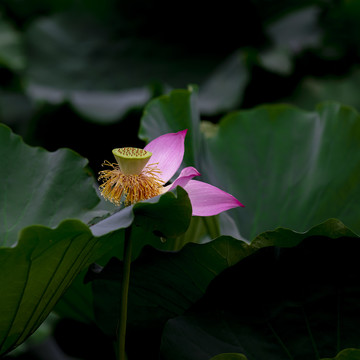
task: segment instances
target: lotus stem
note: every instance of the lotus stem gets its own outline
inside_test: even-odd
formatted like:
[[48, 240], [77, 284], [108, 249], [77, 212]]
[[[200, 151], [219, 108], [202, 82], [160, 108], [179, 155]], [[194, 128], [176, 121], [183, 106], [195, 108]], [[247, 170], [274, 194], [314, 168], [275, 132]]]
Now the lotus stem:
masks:
[[126, 335], [127, 319], [128, 297], [130, 277], [131, 257], [131, 226], [125, 229], [125, 234], [123, 262], [123, 276], [121, 286], [121, 292], [120, 315], [117, 332], [117, 349], [118, 353], [117, 360], [127, 360], [125, 349]]

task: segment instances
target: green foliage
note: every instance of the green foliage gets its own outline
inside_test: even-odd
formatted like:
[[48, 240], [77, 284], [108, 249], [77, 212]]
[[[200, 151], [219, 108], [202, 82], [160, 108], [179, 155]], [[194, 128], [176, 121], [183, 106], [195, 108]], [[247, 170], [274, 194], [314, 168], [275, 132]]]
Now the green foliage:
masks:
[[[133, 263], [132, 268], [131, 282], [129, 300], [129, 325], [135, 327], [146, 328], [159, 331], [168, 319], [182, 313], [201, 298], [210, 282], [222, 271], [254, 251], [246, 244], [229, 237], [221, 237], [216, 240], [203, 245], [195, 244], [187, 244], [182, 251], [175, 253], [167, 253], [159, 252], [149, 248], [144, 251], [139, 259]], [[97, 271], [91, 275], [94, 295], [94, 303], [97, 322], [104, 332], [111, 336], [115, 335], [120, 305], [116, 300], [120, 291], [122, 268], [121, 263], [116, 259], [112, 259], [101, 272]]]
[[[27, 226], [35, 224], [51, 227], [57, 226], [61, 220], [68, 218], [75, 218], [86, 222], [97, 216], [104, 216], [107, 212], [96, 208], [100, 201], [93, 186], [94, 182], [90, 174], [86, 169], [87, 161], [71, 150], [63, 149], [51, 153], [39, 148], [27, 146], [19, 136], [15, 135], [4, 125], [0, 124], [0, 148], [2, 180], [0, 184], [1, 217], [0, 242], [1, 246], [11, 246], [16, 244], [19, 232]], [[73, 200], [76, 193], [76, 201]]]
[[24, 69], [25, 65], [25, 58], [21, 36], [12, 25], [3, 18], [0, 13], [0, 65], [7, 67], [15, 71], [19, 71]]
[[[2, 169], [5, 180], [1, 182], [2, 211], [1, 285], [6, 295], [1, 298], [2, 320], [2, 354], [23, 342], [43, 321], [58, 301], [57, 313], [90, 323], [94, 322], [109, 336], [113, 338], [118, 320], [118, 297], [122, 275], [121, 265], [124, 228], [131, 226], [134, 246], [129, 308], [130, 345], [132, 332], [151, 333], [150, 340], [158, 344], [163, 327], [162, 352], [165, 359], [191, 358], [195, 351], [190, 338], [197, 337], [202, 348], [204, 360], [223, 352], [268, 357], [268, 350], [255, 344], [265, 344], [274, 350], [271, 354], [300, 354], [314, 351], [322, 356], [333, 356], [344, 347], [359, 347], [354, 339], [359, 335], [331, 320], [337, 318], [342, 323], [357, 327], [357, 311], [352, 304], [358, 301], [356, 289], [350, 285], [356, 281], [357, 271], [351, 267], [355, 260], [343, 261], [357, 252], [357, 239], [360, 225], [356, 210], [360, 194], [358, 189], [360, 121], [356, 111], [336, 103], [324, 103], [311, 113], [286, 105], [266, 106], [230, 114], [216, 124], [200, 121], [196, 88], [174, 91], [149, 103], [142, 118], [140, 136], [148, 141], [162, 134], [188, 128], [184, 165], [196, 165], [205, 180], [233, 194], [246, 205], [246, 209], [234, 209], [212, 219], [191, 218], [191, 206], [186, 192], [181, 188], [130, 207], [117, 209], [99, 199], [85, 159], [70, 150], [62, 149], [52, 153], [25, 144], [5, 126], [0, 126], [0, 155], [4, 159]], [[217, 331], [227, 332], [219, 325], [214, 333], [212, 322], [220, 319], [223, 326], [235, 329], [242, 344], [234, 348], [229, 334], [219, 342], [209, 342], [209, 337], [219, 337]], [[338, 294], [331, 309], [324, 307], [334, 296], [328, 292], [328, 285]], [[295, 326], [298, 321], [306, 325], [290, 335], [284, 330]], [[85, 274], [87, 267], [95, 261], [102, 266]], [[293, 288], [307, 294], [306, 302]], [[296, 346], [297, 339], [312, 345]], [[265, 305], [265, 317], [256, 312]], [[270, 322], [271, 336], [263, 331]], [[331, 265], [337, 261], [342, 264], [333, 271]], [[257, 320], [256, 324], [246, 322], [249, 317]], [[185, 330], [190, 340], [178, 333]], [[336, 341], [332, 338], [334, 330], [338, 336]], [[297, 311], [294, 321], [291, 310]], [[296, 304], [289, 309], [288, 302]], [[323, 338], [312, 333], [325, 334]], [[225, 290], [223, 284], [230, 284]]]
[[[129, 327], [135, 332], [160, 334], [165, 321], [192, 308], [196, 317], [207, 311], [201, 299], [212, 280], [215, 284], [228, 283], [225, 275], [218, 275], [228, 268], [235, 269], [234, 264], [250, 263], [263, 253], [274, 254], [274, 246], [302, 254], [301, 243], [309, 244], [310, 239], [327, 239], [324, 245], [306, 245], [310, 249], [323, 249], [325, 259], [334, 248], [327, 249], [327, 244], [342, 243], [343, 239], [356, 239], [359, 226], [355, 208], [359, 195], [355, 180], [359, 177], [357, 164], [359, 160], [350, 156], [359, 145], [359, 117], [355, 111], [335, 103], [322, 104], [315, 112], [310, 113], [288, 106], [269, 106], [231, 114], [221, 121], [218, 125], [200, 124], [196, 103], [196, 92], [180, 90], [159, 98], [149, 104], [144, 112], [140, 132], [142, 138], [151, 139], [163, 133], [188, 128], [186, 149], [191, 149], [185, 156], [186, 165], [200, 164], [202, 175], [220, 187], [233, 193], [240, 199], [246, 197], [245, 204], [251, 204], [245, 215], [232, 210], [233, 222], [237, 228], [231, 234], [245, 234], [250, 244], [225, 236], [204, 244], [188, 244], [177, 254], [164, 254], [148, 249], [133, 264], [130, 290]], [[117, 322], [118, 305], [116, 300], [121, 282], [121, 265], [113, 259], [108, 265], [90, 276], [94, 292], [95, 318], [100, 327], [110, 336], [114, 336]], [[250, 270], [246, 268], [238, 272], [239, 285], [233, 280], [229, 286], [231, 293], [215, 290], [204, 296], [213, 304], [222, 301], [226, 304], [215, 314], [217, 319], [238, 327], [238, 318], [234, 315], [241, 309], [248, 309], [252, 302], [254, 309], [251, 317], [258, 318], [264, 295], [256, 293], [244, 306], [227, 307], [227, 302], [232, 303], [234, 297], [247, 298], [252, 284], [256, 284], [257, 279], [247, 280], [241, 274], [259, 276], [255, 270], [262, 272], [267, 263], [259, 261]], [[201, 334], [197, 333], [197, 324], [186, 325], [185, 331], [189, 336], [189, 345], [183, 335], [181, 322], [186, 316], [168, 321], [162, 344], [163, 358], [174, 359], [178, 358], [201, 359], [198, 350], [192, 347], [194, 337], [201, 339], [201, 335], [212, 329], [213, 324], [201, 323]], [[310, 315], [316, 318], [327, 298], [320, 289], [319, 293], [309, 293], [310, 299], [320, 297], [318, 308]], [[233, 348], [220, 346], [211, 352], [204, 352], [203, 359], [225, 351], [233, 352]], [[293, 272], [287, 268], [273, 275], [269, 264], [269, 275], [275, 279]], [[225, 224], [230, 218], [220, 217], [220, 234], [226, 233]], [[281, 298], [286, 287], [281, 281], [282, 286], [275, 287], [273, 292]], [[204, 341], [200, 345], [200, 349], [208, 349], [209, 337], [204, 336]], [[355, 308], [349, 306], [343, 311], [356, 317]], [[192, 235], [201, 223], [197, 221], [190, 228]], [[271, 282], [267, 276], [259, 288], [267, 289], [265, 285]], [[357, 296], [356, 292], [343, 300], [352, 302]], [[318, 270], [314, 267], [310, 277], [319, 278]], [[221, 316], [223, 309], [230, 311], [227, 319]], [[249, 341], [259, 342], [254, 331]], [[332, 319], [331, 311], [319, 316]], [[294, 338], [308, 335], [294, 332]], [[346, 165], [342, 162], [343, 157], [351, 159]], [[260, 358], [268, 356], [259, 349]], [[339, 217], [346, 225], [340, 221], [329, 217]], [[334, 177], [334, 167], [339, 170]], [[299, 290], [305, 280], [300, 280]], [[288, 302], [285, 292], [283, 302]], [[241, 191], [243, 182], [246, 191]], [[345, 274], [355, 272], [343, 270]], [[141, 340], [144, 344], [146, 350], [146, 340]], [[235, 351], [243, 352], [241, 347]], [[300, 350], [295, 347], [294, 354]], [[239, 144], [244, 151], [239, 151]], [[321, 257], [318, 251], [316, 258]], [[150, 336], [153, 342], [157, 340]]]
[[[26, 142], [57, 151], [29, 147], [5, 126], [0, 124], [0, 356], [24, 341], [55, 308], [59, 315], [100, 327], [111, 338], [118, 320], [118, 302], [124, 229], [132, 225], [133, 261], [130, 288], [128, 358], [158, 359], [162, 332], [161, 356], [165, 359], [223, 360], [238, 359], [359, 359], [358, 271], [356, 267], [359, 235], [360, 121], [357, 111], [336, 102], [317, 103], [331, 99], [360, 109], [358, 92], [360, 49], [358, 40], [360, 7], [356, 1], [253, 0], [242, 2], [240, 13], [230, 2], [202, 7], [185, 0], [172, 12], [166, 12], [168, 4], [141, 0], [137, 2], [46, 0], [2, 0], [0, 7], [0, 120], [25, 137]], [[233, 194], [246, 206], [209, 218], [191, 217], [191, 206], [186, 192], [181, 188], [128, 208], [117, 208], [97, 197], [93, 175], [112, 147], [144, 145], [136, 137], [139, 115], [146, 104], [138, 134], [145, 142], [165, 133], [188, 129], [184, 165], [197, 167], [203, 180]], [[66, 145], [90, 159], [90, 163], [70, 149], [55, 150]], [[261, 104], [279, 101], [302, 107]], [[190, 84], [189, 90], [170, 91], [173, 87], [184, 88]], [[101, 266], [89, 268], [94, 261]]]
[[[355, 232], [360, 233], [360, 225], [357, 213], [357, 202], [360, 196], [358, 181], [360, 174], [359, 162], [360, 126], [359, 115], [352, 109], [336, 103], [324, 103], [313, 112], [306, 112], [297, 108], [284, 105], [263, 106], [255, 109], [232, 113], [222, 119], [218, 125], [200, 123], [196, 102], [196, 92], [175, 91], [151, 102], [146, 108], [141, 123], [140, 134], [141, 138], [152, 139], [165, 132], [176, 131], [184, 127], [188, 128], [185, 158], [186, 165], [195, 165], [205, 180], [231, 193], [245, 205], [247, 209], [236, 209], [228, 212], [234, 219], [239, 233], [249, 241], [255, 238], [259, 233], [279, 227], [286, 227], [298, 231], [305, 231], [329, 218], [338, 218]], [[176, 106], [187, 111], [188, 117], [175, 112]], [[168, 111], [172, 103], [172, 112]]]
[[224, 354], [219, 354], [211, 358], [210, 360], [247, 360], [247, 359], [243, 354], [229, 353], [222, 353]]
[[304, 109], [311, 110], [319, 103], [328, 100], [335, 100], [353, 107], [359, 110], [360, 108], [359, 98], [357, 94], [357, 89], [359, 88], [360, 80], [360, 72], [357, 66], [349, 74], [341, 76], [334, 76], [326, 78], [307, 77], [302, 80], [291, 97], [286, 98], [286, 102], [294, 104]]
[[[342, 351], [338, 353], [339, 354], [335, 357], [331, 359], [333, 360], [355, 360], [359, 359], [360, 355], [360, 349], [346, 349]], [[327, 358], [322, 360], [332, 360]]]
[[[0, 353], [4, 354], [12, 348], [20, 344], [37, 329], [78, 274], [96, 260], [115, 255], [122, 256], [123, 229], [133, 224], [145, 233], [150, 231], [151, 239], [144, 237], [134, 245], [134, 256], [139, 253], [145, 244], [158, 242], [161, 249], [162, 244], [157, 234], [169, 239], [183, 233], [189, 225], [191, 214], [191, 206], [186, 192], [180, 188], [148, 201], [119, 211], [89, 227], [84, 222], [109, 213], [105, 208], [101, 209], [102, 203], [95, 193], [93, 180], [85, 170], [86, 160], [72, 151], [63, 149], [52, 154], [40, 148], [33, 148], [26, 145], [6, 127], [0, 125], [0, 153], [3, 160], [1, 170], [3, 180], [1, 184], [1, 212], [0, 285], [2, 292], [0, 300]], [[83, 308], [78, 318], [91, 317], [91, 313]], [[82, 307], [77, 298], [75, 304]]]
[[[162, 359], [206, 360], [219, 353], [231, 352], [244, 354], [248, 359], [312, 359], [333, 356], [342, 349], [353, 347], [360, 348], [359, 336], [360, 314], [358, 305], [360, 298], [358, 285], [360, 274], [357, 264], [357, 257], [360, 247], [360, 237], [341, 237], [334, 239], [322, 236], [312, 236], [309, 232], [297, 247], [279, 248], [267, 247], [259, 250], [224, 272], [213, 281], [201, 301], [185, 315], [169, 320], [164, 331], [162, 341]], [[287, 246], [297, 243], [298, 233], [288, 231]], [[358, 352], [347, 351], [333, 359], [357, 358]]]

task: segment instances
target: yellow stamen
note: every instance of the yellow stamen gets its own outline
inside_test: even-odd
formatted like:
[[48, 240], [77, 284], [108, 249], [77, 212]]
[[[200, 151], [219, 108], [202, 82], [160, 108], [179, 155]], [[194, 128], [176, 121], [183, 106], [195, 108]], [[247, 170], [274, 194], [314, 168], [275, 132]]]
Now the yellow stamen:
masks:
[[156, 164], [147, 165], [139, 174], [124, 174], [121, 170], [118, 164], [105, 161], [103, 165], [109, 166], [113, 168], [112, 170], [106, 170], [100, 171], [99, 180], [105, 181], [100, 186], [101, 195], [106, 199], [110, 201], [116, 205], [120, 205], [123, 199], [124, 205], [126, 206], [151, 198], [160, 194], [162, 189], [163, 182], [159, 177], [160, 171], [156, 166]]

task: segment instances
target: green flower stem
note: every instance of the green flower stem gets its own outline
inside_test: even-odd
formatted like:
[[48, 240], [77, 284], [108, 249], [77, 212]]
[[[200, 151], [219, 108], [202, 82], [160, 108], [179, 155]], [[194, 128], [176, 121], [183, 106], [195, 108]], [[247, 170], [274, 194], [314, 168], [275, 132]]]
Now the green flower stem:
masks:
[[123, 277], [121, 287], [121, 300], [120, 317], [118, 327], [117, 336], [118, 336], [117, 340], [118, 360], [125, 360], [127, 359], [125, 351], [126, 330], [127, 320], [128, 295], [130, 277], [131, 257], [131, 226], [125, 230], [124, 252], [123, 269]]

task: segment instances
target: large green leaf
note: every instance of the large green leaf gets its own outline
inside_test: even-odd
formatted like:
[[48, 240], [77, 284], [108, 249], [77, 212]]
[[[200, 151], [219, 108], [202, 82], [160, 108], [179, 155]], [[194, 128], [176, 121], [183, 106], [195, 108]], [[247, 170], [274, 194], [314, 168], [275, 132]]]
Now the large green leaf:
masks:
[[[122, 217], [116, 216], [116, 227], [107, 219], [106, 224], [99, 223], [93, 227], [94, 232], [90, 231], [89, 227], [77, 220], [66, 220], [55, 229], [51, 229], [43, 226], [35, 225], [25, 228], [21, 233], [17, 246], [10, 248], [2, 248], [0, 252], [1, 262], [1, 270], [0, 285], [3, 292], [0, 301], [1, 316], [2, 320], [0, 329], [1, 353], [5, 352], [22, 342], [41, 324], [79, 272], [95, 261], [106, 255], [107, 257], [115, 255], [122, 257], [121, 248], [123, 237], [121, 229], [130, 225], [135, 218], [135, 223], [142, 223], [144, 219], [144, 210], [149, 212], [149, 204], [139, 204], [134, 208], [134, 212], [139, 211], [140, 222], [130, 211], [121, 211]], [[160, 219], [162, 214], [168, 216], [172, 207], [176, 208], [177, 198], [173, 193], [168, 193], [161, 197], [163, 208], [158, 203], [154, 203], [154, 210]], [[164, 236], [171, 236], [172, 232], [168, 232], [162, 226], [157, 226], [155, 230], [164, 233]], [[138, 253], [147, 239], [143, 239], [134, 246]], [[179, 213], [176, 209], [173, 214], [173, 222], [177, 221], [177, 216], [183, 216], [183, 209]], [[81, 320], [90, 314], [88, 310], [82, 309]], [[71, 300], [70, 305], [82, 306], [78, 302], [78, 298]], [[183, 203], [185, 193], [179, 194], [179, 201]], [[191, 208], [187, 199], [187, 206], [191, 214]], [[158, 238], [159, 248], [162, 244]], [[88, 306], [87, 300], [84, 306]]]
[[[180, 188], [163, 195], [118, 211], [103, 220], [100, 219], [110, 211], [101, 209], [102, 204], [96, 194], [93, 180], [84, 168], [86, 160], [70, 150], [63, 149], [53, 153], [49, 153], [43, 149], [30, 147], [25, 144], [5, 126], [0, 125], [0, 155], [2, 159], [1, 176], [1, 208], [0, 287], [1, 291], [0, 304], [0, 354], [5, 353], [25, 340], [44, 320], [78, 274], [96, 260], [105, 259], [115, 255], [122, 257], [123, 229], [132, 225], [151, 235], [147, 238], [135, 239], [134, 257], [146, 243], [166, 249], [171, 247], [170, 240], [161, 243], [159, 235], [168, 240], [182, 234], [189, 225], [191, 214], [191, 206], [186, 192]], [[91, 315], [84, 305], [76, 304], [83, 307], [80, 319]], [[92, 219], [98, 217], [96, 224], [90, 227], [83, 222]]]
[[[188, 113], [197, 114], [196, 94], [189, 90], [187, 98], [184, 92], [174, 91], [169, 95], [149, 103], [142, 118], [140, 133], [141, 137], [151, 139], [165, 132], [176, 131], [180, 128], [188, 127], [186, 154], [184, 158], [186, 165], [195, 165], [202, 175], [202, 179], [231, 193], [245, 205], [245, 209], [234, 209], [227, 212], [234, 220], [240, 234], [249, 241], [264, 231], [275, 229], [280, 226], [299, 231], [305, 231], [329, 218], [338, 218], [354, 231], [360, 233], [360, 224], [357, 212], [360, 190], [358, 186], [360, 175], [360, 119], [358, 113], [351, 108], [335, 103], [327, 103], [320, 105], [314, 112], [308, 112], [286, 105], [263, 106], [250, 110], [241, 111], [230, 114], [221, 120], [219, 124], [200, 123], [199, 117], [192, 117], [190, 121], [185, 121], [177, 116], [174, 108], [169, 112], [169, 104], [183, 93], [183, 107], [189, 108]], [[200, 136], [199, 127], [204, 131]]]
[[[187, 244], [180, 252], [160, 252], [151, 248], [146, 248], [138, 259], [132, 263], [129, 294], [128, 317], [129, 334], [128, 347], [129, 357], [140, 358], [145, 356], [150, 359], [155, 358], [158, 350], [161, 332], [165, 323], [168, 319], [183, 313], [203, 296], [209, 283], [222, 271], [254, 251], [245, 243], [229, 237], [221, 237], [216, 240], [203, 245], [191, 243]], [[111, 337], [115, 337], [120, 311], [119, 296], [122, 279], [122, 263], [114, 257], [101, 271], [97, 269], [87, 277], [92, 280], [96, 324]]]
[[2, 248], [0, 252], [1, 262], [1, 270], [0, 285], [2, 293], [0, 300], [1, 318], [0, 336], [1, 342], [0, 353], [4, 353], [13, 347], [23, 342], [30, 334], [36, 330], [52, 309], [59, 298], [78, 272], [94, 260], [94, 255], [99, 242], [92, 235], [88, 227], [77, 220], [68, 220], [53, 230], [42, 226], [36, 225], [27, 228], [22, 231], [17, 246], [10, 248]]
[[172, 91], [169, 95], [165, 95], [157, 98], [150, 102], [144, 110], [139, 135], [140, 138], [148, 142], [152, 140], [160, 135], [171, 132], [176, 132], [185, 129], [191, 129], [191, 132], [186, 136], [185, 143], [186, 150], [184, 155], [185, 163], [190, 164], [194, 164], [199, 156], [202, 146], [200, 130], [198, 125], [199, 119], [199, 112], [196, 103], [196, 91], [192, 86], [190, 90], [178, 90]]
[[151, 87], [154, 82], [181, 87], [185, 86], [190, 82], [200, 83], [216, 66], [223, 59], [217, 56], [212, 58], [199, 55], [190, 57], [181, 48], [170, 45], [164, 46], [161, 41], [133, 35], [133, 32], [128, 33], [122, 28], [124, 20], [119, 13], [118, 22], [100, 23], [91, 17], [68, 12], [35, 20], [27, 29], [25, 37], [29, 55], [26, 75], [27, 83], [27, 92], [32, 99], [57, 104], [68, 101], [77, 112], [88, 119], [104, 123], [112, 123], [117, 121], [131, 109], [144, 106], [152, 95]]
[[[220, 232], [219, 225], [216, 217], [192, 217], [188, 228], [186, 232], [176, 238], [172, 237], [169, 239], [162, 237], [160, 241], [158, 236], [150, 232], [138, 227], [133, 228], [132, 233], [136, 237], [135, 253], [136, 258], [143, 244], [150, 244], [154, 247], [166, 251], [177, 251], [181, 249], [188, 243], [206, 243], [219, 236]], [[93, 310], [93, 296], [90, 283], [84, 283], [85, 274], [79, 274], [56, 306], [55, 311], [62, 316], [72, 318], [85, 323], [92, 323], [96, 322]], [[99, 315], [98, 325], [104, 329], [108, 334], [112, 333], [114, 318], [111, 314], [111, 319], [107, 324], [110, 307], [104, 303], [114, 300], [112, 306], [116, 306], [118, 293], [110, 288], [104, 291], [104, 295], [96, 299]], [[141, 260], [136, 261], [142, 263], [143, 259], [150, 258], [150, 263], [156, 267], [157, 263], [153, 261], [152, 255], [156, 259], [162, 257], [158, 253], [152, 254], [151, 250], [146, 250], [148, 251], [141, 255]], [[154, 320], [154, 325], [157, 325], [161, 320], [165, 321], [167, 317], [164, 318], [162, 312], [159, 313], [155, 312], [151, 315]], [[236, 252], [241, 258], [241, 252], [237, 251], [237, 246], [242, 247], [242, 244], [236, 241], [233, 246], [229, 246], [228, 252]], [[118, 274], [114, 274], [113, 285], [117, 290], [119, 278]], [[223, 254], [222, 248], [227, 246], [225, 240], [224, 243], [218, 247], [219, 252]], [[170, 221], [174, 226], [175, 231], [179, 224]], [[144, 324], [148, 322], [146, 315], [143, 320]], [[107, 258], [101, 261], [102, 264], [106, 264]], [[144, 299], [145, 304], [152, 299]], [[121, 259], [122, 255], [120, 248], [119, 256]], [[203, 255], [205, 250], [201, 250]], [[171, 254], [169, 260], [173, 257]], [[105, 310], [105, 314], [101, 313]], [[130, 304], [131, 309], [133, 304]]]
[[1, 206], [0, 221], [0, 246], [10, 246], [15, 244], [20, 230], [29, 225], [37, 224], [52, 227], [56, 226], [65, 218], [75, 218], [86, 222], [97, 216], [103, 215], [107, 212], [95, 208], [100, 201], [93, 187], [94, 181], [85, 168], [87, 161], [71, 150], [63, 149], [50, 153], [41, 148], [27, 146], [20, 137], [12, 133], [9, 128], [0, 124], [0, 151], [1, 163], [0, 202]]
[[[162, 343], [162, 359], [207, 360], [220, 353], [235, 353], [244, 354], [249, 360], [276, 359], [316, 359], [335, 356], [342, 349], [360, 346], [360, 311], [359, 306], [360, 294], [358, 285], [360, 277], [357, 258], [360, 248], [360, 239], [340, 223], [334, 220], [324, 223], [304, 235], [285, 229], [278, 229], [287, 232], [287, 243], [281, 241], [280, 247], [264, 247], [221, 274], [210, 285], [204, 298], [185, 315], [169, 320], [165, 328]], [[278, 237], [270, 232], [262, 235], [263, 245], [272, 243], [271, 237]]]
[[[1, 341], [0, 354], [5, 352], [24, 341], [41, 323], [54, 307], [56, 303], [77, 275], [84, 269], [96, 260], [116, 255], [122, 258], [123, 235], [121, 229], [129, 226], [133, 223], [142, 226], [149, 211], [149, 206], [154, 206], [154, 212], [159, 219], [164, 215], [164, 222], [172, 213], [172, 224], [178, 223], [178, 217], [183, 217], [181, 224], [174, 227], [176, 232], [180, 232], [180, 225], [186, 230], [185, 216], [183, 207], [187, 207], [189, 214], [187, 218], [190, 221], [191, 209], [189, 201], [185, 192], [181, 189], [177, 196], [171, 192], [166, 194], [159, 198], [159, 202], [138, 204], [127, 211], [121, 211], [115, 215], [115, 222], [111, 217], [90, 228], [78, 220], [67, 220], [63, 222], [55, 229], [37, 225], [29, 226], [22, 231], [18, 242], [15, 247], [0, 249], [1, 264], [0, 286], [3, 292], [0, 301], [0, 315], [2, 320], [0, 330], [0, 337]], [[82, 306], [81, 313], [77, 317], [82, 320], [93, 316], [86, 307], [90, 304], [85, 300], [85, 307], [78, 302], [78, 297], [72, 292], [68, 304], [74, 312], [73, 306]], [[154, 231], [160, 232], [167, 237], [173, 236], [174, 230], [168, 231], [171, 221], [165, 226], [161, 225], [159, 220], [158, 226], [154, 225]], [[135, 242], [134, 251], [138, 253], [143, 245], [155, 240], [151, 238]], [[157, 246], [161, 248], [163, 244], [157, 236]], [[68, 313], [66, 309], [62, 308], [62, 313]]]
[[[188, 109], [187, 114], [198, 114], [196, 103], [196, 93], [192, 90], [188, 91], [177, 91], [151, 102], [145, 110], [139, 136], [150, 140], [164, 132], [177, 131], [185, 127], [189, 129], [186, 149], [190, 149], [190, 156], [185, 154], [184, 161], [185, 165], [197, 165], [204, 179], [233, 194], [245, 204], [245, 210], [237, 209], [228, 212], [234, 221], [239, 233], [251, 242], [251, 248], [261, 248], [270, 246], [293, 247], [310, 236], [325, 236], [330, 238], [353, 237], [360, 231], [360, 225], [357, 210], [357, 204], [360, 194], [357, 184], [360, 177], [359, 166], [360, 160], [359, 155], [360, 123], [358, 114], [352, 109], [336, 103], [329, 103], [319, 106], [315, 112], [307, 112], [293, 107], [282, 105], [261, 107], [251, 110], [233, 113], [222, 119], [218, 125], [207, 123], [200, 123], [199, 117], [192, 116], [184, 117], [178, 116], [175, 107], [175, 100], [182, 99], [182, 109]], [[187, 356], [179, 350], [176, 355], [169, 351], [169, 358]], [[182, 332], [181, 327], [176, 322], [171, 330]], [[186, 348], [186, 354], [195, 354], [198, 349]], [[206, 343], [211, 342], [208, 337], [200, 348], [207, 349]], [[333, 217], [342, 219], [346, 226], [338, 220], [326, 220]], [[192, 333], [192, 339], [201, 335]], [[235, 350], [227, 348], [228, 353]], [[207, 353], [208, 359], [213, 354]]]
[[[188, 239], [189, 235], [182, 234], [189, 226], [191, 218], [191, 208], [188, 197], [185, 191], [178, 187], [176, 196], [171, 192], [165, 194], [158, 199], [151, 199], [144, 203], [136, 204], [133, 209], [129, 208], [120, 211], [91, 227], [92, 233], [97, 236], [103, 236], [119, 228], [123, 228], [127, 226], [128, 218], [133, 218], [132, 240], [133, 244], [132, 257], [136, 259], [144, 246], [149, 245], [160, 250], [167, 251], [173, 251], [180, 250], [188, 241], [194, 241], [194, 238]], [[91, 285], [84, 283], [85, 272], [80, 274], [72, 283], [68, 290], [62, 297], [54, 310], [61, 316], [68, 317], [87, 323], [95, 322], [93, 307], [93, 294], [91, 290]], [[101, 258], [99, 256], [96, 262], [104, 266], [112, 257], [116, 256], [121, 260], [123, 256], [123, 233], [118, 233], [117, 238], [114, 237], [113, 247], [111, 251]], [[196, 229], [200, 228], [196, 225]]]
[[[231, 237], [222, 236], [213, 241], [203, 244], [188, 243], [180, 252], [175, 253], [159, 252], [153, 249], [147, 248], [137, 260], [133, 262], [130, 285], [128, 322], [130, 331], [129, 342], [129, 351], [135, 359], [144, 356], [146, 350], [148, 358], [156, 358], [156, 349], [162, 329], [166, 321], [176, 316], [184, 313], [190, 308], [204, 295], [208, 285], [213, 280], [223, 271], [262, 248], [276, 247], [294, 247], [305, 239], [320, 235], [335, 239], [346, 236], [356, 236], [338, 220], [329, 220], [305, 233], [296, 233], [288, 229], [279, 229], [261, 234], [249, 246], [244, 242], [236, 240]], [[96, 267], [89, 275], [87, 279], [91, 279], [94, 293], [94, 303], [96, 322], [107, 335], [114, 337], [118, 320], [119, 306], [118, 300], [122, 277], [122, 264], [116, 259], [112, 259], [101, 271]]]

